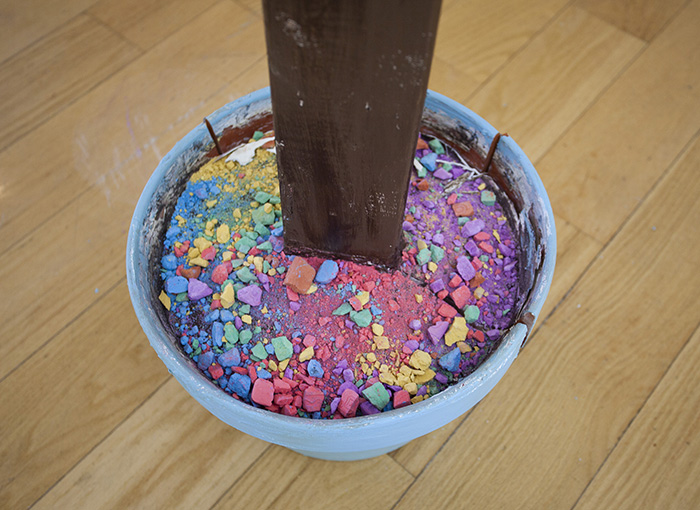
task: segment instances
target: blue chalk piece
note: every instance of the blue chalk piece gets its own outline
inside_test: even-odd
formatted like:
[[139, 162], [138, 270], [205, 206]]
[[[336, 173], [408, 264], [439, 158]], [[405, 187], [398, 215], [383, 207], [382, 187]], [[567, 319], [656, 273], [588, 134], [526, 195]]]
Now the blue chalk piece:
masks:
[[174, 227], [170, 227], [166, 233], [166, 238], [171, 238], [176, 236], [181, 232], [181, 228], [177, 226], [172, 226]]
[[272, 374], [266, 370], [261, 368], [260, 367], [257, 371], [257, 376], [262, 379], [270, 379], [272, 378]]
[[218, 195], [221, 191], [219, 187], [215, 185], [210, 187], [210, 193], [214, 195]]
[[320, 378], [324, 376], [324, 371], [320, 363], [317, 360], [313, 359], [308, 362], [307, 369], [308, 373], [311, 377]]
[[174, 294], [178, 294], [187, 291], [188, 285], [188, 280], [181, 276], [173, 276], [165, 280], [165, 289], [167, 293]]
[[271, 233], [274, 236], [278, 237], [282, 236], [283, 232], [283, 227], [281, 226], [272, 230]]
[[222, 341], [224, 334], [224, 327], [221, 322], [215, 321], [212, 326], [212, 337], [214, 341], [217, 346], [222, 346]]
[[266, 350], [268, 354], [274, 354], [275, 350], [274, 351], [274, 347], [272, 344], [269, 344], [265, 345], [265, 350]]
[[162, 258], [162, 264], [163, 268], [170, 270], [175, 270], [177, 267], [177, 258], [176, 256], [172, 254], [168, 254]]
[[214, 359], [214, 352], [208, 351], [199, 356], [198, 365], [199, 370], [206, 370], [213, 363]]
[[420, 162], [427, 170], [431, 172], [435, 171], [436, 167], [437, 155], [436, 153], [430, 153], [420, 158]]
[[461, 357], [461, 353], [459, 348], [455, 347], [454, 349], [441, 357], [438, 362], [441, 367], [446, 370], [450, 372], [454, 372], [458, 371]]
[[378, 306], [372, 305], [371, 304], [370, 309], [372, 314], [376, 316], [376, 315], [380, 315], [382, 314], [382, 310], [377, 307]]
[[[224, 309], [220, 311], [219, 318], [225, 323], [234, 321], [235, 317], [232, 313], [231, 311]], [[218, 309], [214, 311], [219, 311]]]
[[284, 246], [283, 239], [280, 237], [274, 236], [270, 236], [269, 240], [271, 244], [274, 251], [278, 253], [282, 251]]
[[219, 319], [220, 315], [220, 313], [219, 309], [216, 309], [211, 312], [205, 316], [205, 322], [211, 323]]
[[339, 269], [338, 265], [335, 261], [331, 260], [327, 260], [322, 263], [317, 272], [315, 277], [315, 281], [322, 284], [327, 284], [336, 278]]
[[238, 349], [234, 347], [218, 356], [217, 360], [220, 365], [227, 368], [232, 366], [236, 366], [240, 365], [241, 358], [240, 357], [240, 353]]
[[230, 377], [227, 388], [237, 395], [242, 398], [247, 399], [249, 392], [250, 392], [251, 382], [250, 378], [246, 375], [234, 373]]

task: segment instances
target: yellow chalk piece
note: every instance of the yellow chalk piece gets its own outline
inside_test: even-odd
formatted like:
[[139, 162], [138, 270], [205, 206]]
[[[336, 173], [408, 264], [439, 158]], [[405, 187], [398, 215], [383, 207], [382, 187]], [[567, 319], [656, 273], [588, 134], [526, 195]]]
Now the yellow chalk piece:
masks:
[[223, 244], [229, 242], [231, 235], [229, 226], [226, 224], [221, 224], [216, 230], [216, 237], [218, 243]]
[[427, 248], [427, 245], [424, 240], [420, 239], [417, 242], [417, 247], [419, 251]]
[[268, 313], [268, 310], [266, 306], [262, 306], [264, 307], [261, 310], [261, 312], [263, 315]]
[[500, 244], [501, 242], [501, 241], [499, 233], [495, 230], [493, 230], [493, 235]]
[[314, 351], [313, 346], [307, 346], [299, 355], [299, 360], [300, 362], [304, 362], [309, 360], [313, 358], [314, 354]]
[[456, 343], [464, 341], [466, 338], [468, 330], [465, 318], [460, 316], [454, 318], [453, 322], [450, 327], [446, 334], [444, 339], [447, 346], [451, 346]]
[[221, 294], [220, 300], [223, 307], [228, 309], [232, 306], [235, 301], [235, 294], [233, 284], [229, 283], [225, 288]]
[[282, 372], [286, 369], [288, 365], [291, 358], [288, 358], [279, 363], [279, 371]]
[[233, 253], [230, 251], [224, 251], [222, 254], [222, 260], [225, 261], [229, 261], [232, 259]]
[[265, 205], [264, 203], [263, 209], [266, 214], [273, 212], [274, 208], [272, 204], [268, 203], [266, 203]]
[[252, 201], [250, 204], [250, 206], [252, 209], [256, 209], [260, 204], [256, 201]]
[[424, 384], [428, 382], [434, 378], [436, 374], [432, 369], [427, 369], [424, 374], [419, 375], [415, 375], [414, 382], [418, 384]]
[[428, 263], [428, 267], [429, 271], [434, 272], [436, 271], [438, 267], [436, 263], [431, 261], [429, 262]]
[[258, 273], [262, 273], [263, 271], [263, 263], [264, 261], [262, 257], [257, 256], [253, 258], [253, 264]]
[[267, 275], [272, 277], [276, 276], [277, 272], [276, 269], [272, 268], [268, 271]]
[[252, 317], [249, 315], [248, 314], [241, 316], [242, 323], [243, 322], [249, 325], [252, 324]]
[[195, 247], [191, 247], [188, 251], [187, 257], [191, 259], [199, 257], [201, 253], [199, 249]]
[[176, 221], [178, 221], [178, 225], [181, 227], [185, 225], [183, 224], [186, 224], [186, 220], [179, 215], [178, 215], [176, 216], [175, 217]]
[[309, 289], [306, 293], [306, 295], [308, 295], [312, 294], [318, 290], [318, 286], [316, 284], [312, 284]]
[[473, 351], [472, 350], [471, 346], [465, 342], [458, 342], [457, 345], [460, 350], [461, 353], [465, 353]]
[[199, 249], [200, 253], [212, 246], [212, 243], [208, 240], [203, 237], [199, 237], [195, 239], [193, 243], [195, 247]]
[[410, 365], [418, 369], [422, 370], [426, 370], [430, 367], [432, 360], [431, 356], [426, 352], [419, 349], [414, 351], [409, 361]]
[[268, 366], [270, 370], [275, 371], [278, 369], [276, 362], [274, 360], [270, 360]]
[[384, 327], [381, 325], [375, 323], [371, 325], [372, 331], [376, 336], [382, 336], [384, 332]]
[[159, 299], [168, 311], [169, 310], [171, 309], [171, 300], [169, 296], [163, 291], [162, 290], [159, 296]]
[[381, 364], [379, 368], [379, 371], [382, 372], [388, 372], [389, 370], [389, 366], [385, 364]]
[[424, 398], [424, 396], [422, 395], [417, 395], [411, 398], [412, 405], [422, 401]]
[[418, 389], [416, 383], [410, 382], [403, 386], [403, 390], [404, 388], [409, 394], [414, 395], [417, 393]]
[[486, 188], [486, 184], [484, 183], [483, 183], [478, 186], [478, 190], [482, 190]]
[[389, 349], [390, 347], [389, 340], [387, 337], [383, 336], [375, 336], [374, 340], [376, 345], [377, 349], [384, 350]]
[[239, 219], [242, 217], [241, 212], [239, 208], [235, 208], [233, 212], [233, 217], [237, 219]]
[[417, 303], [422, 303], [423, 299], [423, 296], [420, 294], [415, 294], [414, 296]]
[[362, 305], [363, 306], [367, 304], [369, 302], [370, 296], [369, 292], [365, 291], [359, 292], [356, 296]]
[[388, 372], [380, 372], [379, 377], [380, 381], [383, 383], [390, 385], [396, 385], [396, 377], [392, 374]]
[[195, 258], [190, 260], [190, 265], [196, 265], [204, 268], [208, 267], [209, 263], [208, 261], [200, 257]]
[[484, 296], [485, 291], [482, 287], [478, 287], [473, 291], [473, 295], [478, 299], [482, 299], [480, 298]]
[[215, 300], [219, 300], [220, 298], [220, 293], [215, 293], [212, 295], [212, 299]]
[[366, 355], [367, 360], [373, 363], [377, 361], [376, 355], [372, 352], [371, 352]]

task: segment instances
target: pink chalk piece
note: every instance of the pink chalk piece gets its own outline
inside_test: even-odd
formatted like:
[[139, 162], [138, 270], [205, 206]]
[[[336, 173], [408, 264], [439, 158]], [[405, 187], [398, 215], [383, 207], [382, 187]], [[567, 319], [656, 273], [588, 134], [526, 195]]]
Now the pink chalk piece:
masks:
[[304, 390], [303, 395], [303, 408], [308, 412], [313, 412], [320, 411], [323, 404], [324, 399], [325, 395], [319, 388], [313, 386], [309, 386]]
[[352, 390], [348, 388], [342, 393], [340, 401], [338, 405], [338, 411], [345, 417], [354, 417], [358, 408], [360, 399], [359, 394]]
[[274, 388], [273, 383], [265, 379], [258, 378], [255, 382], [251, 394], [251, 398], [253, 402], [263, 406], [268, 406], [272, 405], [274, 394]]

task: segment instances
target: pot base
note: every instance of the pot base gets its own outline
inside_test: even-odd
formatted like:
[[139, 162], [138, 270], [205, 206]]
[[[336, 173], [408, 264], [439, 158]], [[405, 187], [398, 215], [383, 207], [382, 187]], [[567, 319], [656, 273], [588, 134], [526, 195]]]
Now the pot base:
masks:
[[407, 442], [394, 445], [393, 446], [366, 450], [360, 450], [349, 452], [322, 452], [302, 450], [292, 449], [291, 450], [297, 453], [305, 456], [324, 460], [335, 461], [351, 461], [368, 459], [382, 455], [393, 451], [407, 444]]

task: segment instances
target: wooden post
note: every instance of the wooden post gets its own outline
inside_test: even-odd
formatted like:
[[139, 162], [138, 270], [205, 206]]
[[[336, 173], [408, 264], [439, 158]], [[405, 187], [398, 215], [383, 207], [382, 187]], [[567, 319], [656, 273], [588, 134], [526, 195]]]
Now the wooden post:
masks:
[[401, 262], [402, 224], [411, 168], [426, 92], [440, 9], [441, 0], [263, 0], [263, 5], [284, 225], [285, 250], [294, 253], [351, 259], [395, 268]]

